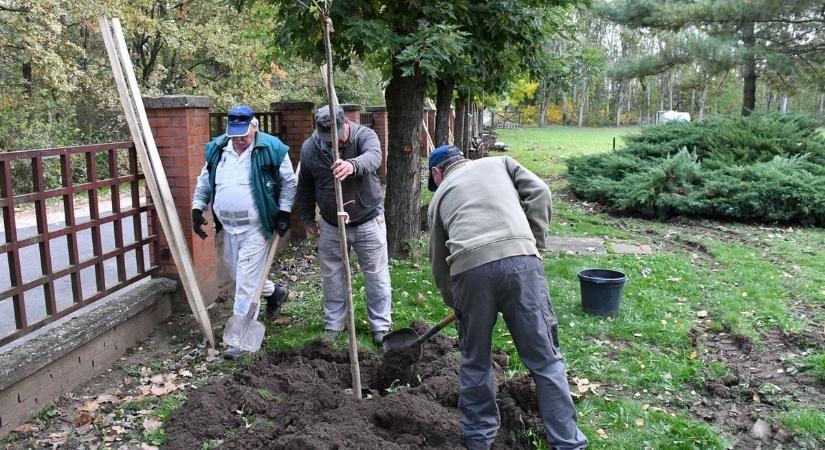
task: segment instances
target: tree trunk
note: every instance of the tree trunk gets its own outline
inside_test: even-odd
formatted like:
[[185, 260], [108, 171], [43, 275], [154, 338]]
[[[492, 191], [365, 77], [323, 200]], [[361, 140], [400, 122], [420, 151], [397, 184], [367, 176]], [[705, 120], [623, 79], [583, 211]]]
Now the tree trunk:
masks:
[[700, 100], [699, 119], [700, 121], [704, 119], [705, 108], [706, 96], [707, 87], [705, 86], [704, 85], [701, 95]]
[[419, 68], [412, 76], [403, 77], [400, 66], [394, 65], [392, 69], [392, 77], [386, 89], [385, 98], [388, 115], [388, 150], [386, 194], [386, 215], [388, 250], [391, 258], [402, 256], [409, 250], [404, 244], [409, 240], [417, 237], [420, 230], [419, 212], [420, 208], [421, 172], [421, 142], [424, 95], [426, 80]]
[[[659, 106], [658, 111], [662, 111], [664, 108], [664, 103], [665, 83], [665, 79], [666, 75], [662, 74], [661, 76], [660, 74], [659, 93]], [[658, 119], [658, 115], [657, 113], [657, 117]]]
[[780, 110], [782, 114], [783, 114], [787, 113], [788, 105], [788, 101], [789, 99], [787, 95], [783, 95], [781, 101], [781, 108]]
[[628, 91], [626, 97], [626, 106], [627, 108], [626, 113], [627, 113], [629, 117], [628, 124], [629, 125], [631, 121], [630, 117], [632, 116], [632, 98], [633, 94], [632, 83], [631, 85], [629, 81], [628, 87]]
[[755, 41], [754, 34], [754, 22], [745, 22], [742, 26], [742, 39], [744, 47], [742, 71], [744, 81], [743, 88], [743, 101], [741, 115], [748, 116], [755, 110], [756, 94], [756, 83], [757, 81], [755, 55], [753, 53], [753, 49]]
[[[611, 88], [610, 79], [607, 77], [605, 77], [605, 83], [606, 101], [605, 106], [606, 112], [605, 119], [609, 121], [610, 113]], [[601, 122], [600, 119], [599, 122]]]
[[772, 91], [768, 91], [768, 94], [766, 104], [766, 112], [770, 112], [773, 99], [773, 95]]
[[463, 149], [466, 155], [472, 148], [473, 118], [472, 113], [474, 106], [468, 94], [468, 98], [465, 100], [466, 108], [466, 112], [464, 120], [464, 133], [463, 140], [464, 145]]
[[691, 88], [691, 97], [690, 112], [691, 116], [695, 116], [695, 109], [696, 93], [695, 88]]
[[[467, 107], [466, 98], [463, 94], [459, 94], [455, 101], [455, 113], [454, 136], [454, 145], [463, 151], [466, 151], [464, 143], [464, 130]], [[507, 117], [506, 111], [504, 116]]]
[[539, 126], [542, 128], [546, 127], [546, 114], [549, 103], [549, 90], [546, 82], [542, 81], [540, 92], [540, 97]]
[[480, 130], [478, 124], [478, 116], [479, 110], [478, 105], [474, 104], [472, 106], [472, 113], [471, 117], [472, 121], [472, 138], [474, 139], [480, 134]]
[[575, 84], [573, 85], [572, 94], [572, 102], [573, 108], [576, 108], [578, 104], [577, 87], [577, 85]]
[[581, 127], [583, 126], [583, 118], [586, 100], [587, 100], [587, 93], [589, 90], [588, 83], [589, 85], [589, 77], [585, 77], [585, 78], [580, 96], [578, 126]]
[[22, 74], [24, 82], [25, 91], [28, 95], [32, 93], [32, 80], [33, 82], [32, 73], [32, 65], [29, 61], [22, 64]]
[[567, 93], [563, 91], [562, 96], [562, 125], [567, 125], [568, 123], [568, 116], [567, 112], [568, 106], [568, 100]]
[[449, 126], [453, 93], [455, 84], [454, 80], [448, 80], [438, 79], [436, 81], [437, 91], [436, 102], [435, 139], [435, 146], [438, 147], [444, 145], [449, 144]]
[[673, 104], [673, 87], [672, 78], [670, 74], [668, 74], [667, 80], [668, 84], [669, 106], [669, 110], [673, 110], [674, 109]]
[[651, 86], [647, 85], [645, 93], [645, 107], [647, 111], [647, 123], [650, 124], [651, 122]]
[[819, 118], [823, 118], [823, 114], [825, 114], [825, 94], [821, 94], [820, 98], [820, 102], [818, 112], [818, 116]]
[[617, 102], [615, 122], [615, 127], [620, 127], [621, 125], [622, 106], [623, 94], [623, 87], [620, 83], [618, 90], [617, 97]]

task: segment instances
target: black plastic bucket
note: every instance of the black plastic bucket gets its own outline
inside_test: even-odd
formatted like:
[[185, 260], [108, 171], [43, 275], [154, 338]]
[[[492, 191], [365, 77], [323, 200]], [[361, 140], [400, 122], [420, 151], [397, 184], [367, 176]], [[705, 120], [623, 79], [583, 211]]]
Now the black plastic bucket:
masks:
[[587, 314], [603, 316], [612, 316], [618, 314], [623, 288], [627, 279], [626, 275], [620, 271], [605, 269], [587, 269], [577, 273], [580, 281], [582, 309]]

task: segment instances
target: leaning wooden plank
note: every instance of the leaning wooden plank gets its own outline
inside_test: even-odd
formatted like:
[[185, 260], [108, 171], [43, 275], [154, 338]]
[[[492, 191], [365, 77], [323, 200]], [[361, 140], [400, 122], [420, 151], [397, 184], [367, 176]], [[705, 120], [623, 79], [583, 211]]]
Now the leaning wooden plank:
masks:
[[435, 147], [428, 129], [426, 118], [422, 118], [422, 124], [426, 139], [427, 146], [426, 151], [426, 155], [423, 155], [428, 157], [429, 155]]
[[190, 257], [176, 212], [164, 170], [159, 158], [144, 109], [125, 44], [125, 40], [117, 18], [111, 25], [115, 35], [114, 44], [115, 53], [123, 67], [129, 85], [126, 91], [133, 112], [132, 117], [143, 141], [146, 158], [142, 162], [145, 168], [150, 168], [156, 183], [160, 208], [159, 216], [175, 262], [181, 273], [181, 281], [192, 309], [199, 321], [210, 344], [214, 346], [214, 338], [212, 334], [211, 324], [197, 282]]
[[[183, 267], [185, 263], [180, 246], [182, 240], [175, 241], [170, 216], [172, 216], [180, 229], [180, 224], [176, 214], [169, 214], [167, 207], [174, 204], [165, 200], [168, 196], [168, 184], [166, 184], [167, 195], [163, 196], [159, 183], [159, 179], [166, 181], [164, 172], [157, 173], [151, 164], [146, 146], [145, 139], [138, 124], [137, 115], [126, 85], [121, 65], [122, 61], [112, 35], [108, 18], [100, 17], [99, 22], [123, 108], [136, 148], [152, 198], [161, 200], [156, 202], [156, 210], [164, 232], [169, 239], [170, 249], [177, 267]], [[188, 301], [203, 332], [210, 344], [214, 347], [214, 338], [210, 322], [200, 297], [200, 293], [195, 279], [184, 273], [181, 278]], [[185, 258], [189, 259], [188, 249], [184, 246]]]
[[[174, 202], [165, 173], [146, 114], [132, 65], [119, 19], [114, 18], [111, 23], [115, 38], [115, 48], [120, 56], [125, 72], [139, 122], [144, 137], [149, 158], [149, 163], [156, 174], [160, 192], [167, 207], [175, 213]], [[199, 287], [191, 258], [182, 229], [178, 215], [174, 213], [168, 215], [171, 227], [180, 256], [181, 263], [176, 262], [178, 268], [184, 272], [189, 285], [192, 289], [191, 297], [198, 313], [210, 330], [208, 336], [212, 337], [211, 324]]]

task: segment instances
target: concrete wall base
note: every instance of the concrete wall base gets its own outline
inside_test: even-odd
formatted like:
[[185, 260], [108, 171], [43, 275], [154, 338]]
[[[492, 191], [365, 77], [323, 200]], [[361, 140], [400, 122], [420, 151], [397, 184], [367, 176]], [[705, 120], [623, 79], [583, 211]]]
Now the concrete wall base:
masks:
[[159, 278], [150, 280], [91, 311], [67, 321], [51, 332], [35, 338], [0, 355], [0, 435], [4, 435], [29, 419], [47, 404], [66, 392], [106, 370], [130, 347], [147, 336], [157, 324], [169, 317], [171, 310], [171, 298], [178, 285], [172, 280]]

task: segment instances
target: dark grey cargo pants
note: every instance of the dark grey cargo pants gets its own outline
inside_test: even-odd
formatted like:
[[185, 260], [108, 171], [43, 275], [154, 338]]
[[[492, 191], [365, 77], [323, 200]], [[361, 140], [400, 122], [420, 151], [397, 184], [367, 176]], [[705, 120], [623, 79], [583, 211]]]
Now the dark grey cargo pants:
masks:
[[550, 305], [548, 288], [541, 260], [534, 256], [515, 256], [491, 262], [452, 277], [452, 286], [457, 317], [461, 354], [459, 381], [459, 405], [463, 439], [470, 449], [488, 449], [495, 438], [500, 422], [499, 412], [495, 401], [496, 385], [492, 367], [492, 333], [499, 311], [503, 316], [522, 361], [530, 371], [536, 385], [539, 409], [550, 446], [554, 449], [581, 449], [587, 446], [588, 440], [577, 427], [575, 408], [572, 401], [557, 338], [557, 322]]

